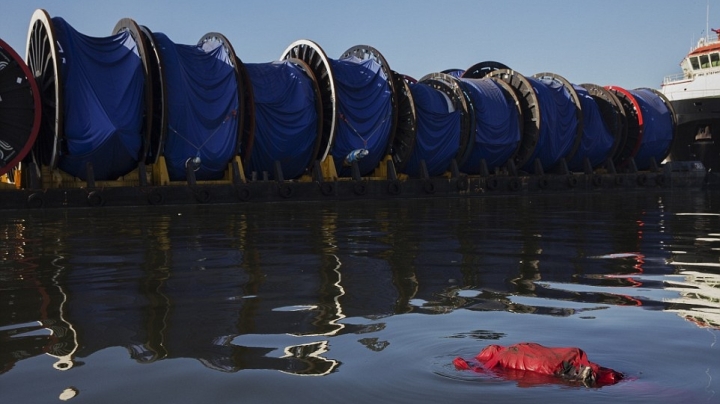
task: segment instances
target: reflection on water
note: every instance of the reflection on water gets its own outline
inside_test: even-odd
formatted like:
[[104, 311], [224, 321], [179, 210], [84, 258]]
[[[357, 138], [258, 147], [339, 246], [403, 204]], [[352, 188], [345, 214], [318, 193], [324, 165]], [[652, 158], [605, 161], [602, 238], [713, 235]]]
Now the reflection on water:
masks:
[[[233, 372], [249, 369], [269, 369], [295, 375], [329, 375], [344, 367], [332, 339], [349, 334], [372, 355], [388, 350], [394, 343], [382, 334], [390, 317], [412, 314], [441, 315], [463, 310], [472, 313], [514, 313], [591, 319], [610, 306], [672, 311], [702, 327], [720, 328], [719, 215], [696, 214], [712, 210], [713, 199], [705, 196], [635, 194], [581, 197], [568, 201], [565, 196], [368, 202], [325, 204], [319, 203], [26, 212], [6, 212], [0, 224], [0, 379], [22, 361], [42, 355], [54, 356], [53, 368], [64, 371], [83, 365], [84, 359], [109, 347], [124, 347], [133, 361], [148, 364], [175, 358], [193, 358], [214, 371]], [[499, 341], [505, 333], [479, 327], [447, 337]], [[412, 325], [422, 333], [422, 322]]]

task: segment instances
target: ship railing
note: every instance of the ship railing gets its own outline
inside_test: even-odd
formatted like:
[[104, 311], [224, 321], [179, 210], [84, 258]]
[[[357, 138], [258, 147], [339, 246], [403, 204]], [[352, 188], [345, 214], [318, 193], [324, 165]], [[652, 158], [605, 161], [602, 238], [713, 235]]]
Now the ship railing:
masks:
[[688, 78], [682, 73], [679, 73], [670, 75], [664, 77], [663, 81], [663, 85], [669, 84], [680, 81], [687, 80]]

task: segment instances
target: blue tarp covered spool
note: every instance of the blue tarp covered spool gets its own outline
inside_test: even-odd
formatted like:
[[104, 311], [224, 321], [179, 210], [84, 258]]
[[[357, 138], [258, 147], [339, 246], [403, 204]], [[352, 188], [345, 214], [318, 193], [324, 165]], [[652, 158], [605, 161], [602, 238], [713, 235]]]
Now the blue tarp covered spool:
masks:
[[637, 169], [646, 170], [651, 167], [651, 160], [654, 160], [659, 165], [669, 153], [674, 137], [675, 128], [674, 115], [669, 102], [665, 99], [663, 95], [654, 90], [646, 88], [642, 88], [628, 91], [633, 95], [639, 106], [642, 116], [642, 138], [638, 149], [634, 157]]
[[615, 138], [610, 129], [602, 117], [600, 109], [597, 103], [586, 88], [575, 84], [573, 87], [577, 93], [581, 103], [581, 107], [583, 115], [583, 134], [580, 145], [570, 161], [568, 162], [568, 166], [571, 171], [581, 171], [584, 167], [584, 160], [587, 158], [593, 168], [597, 167], [606, 162], [608, 158], [612, 157], [613, 148], [615, 143]]
[[62, 85], [64, 125], [58, 168], [80, 179], [86, 179], [86, 165], [91, 162], [96, 180], [113, 180], [128, 173], [137, 167], [139, 161], [144, 158], [143, 142], [145, 98], [145, 72], [135, 39], [128, 31], [104, 38], [89, 37], [76, 31], [63, 18], [55, 17], [52, 21], [58, 47], [62, 48], [59, 72]]
[[358, 149], [368, 150], [369, 154], [357, 162], [362, 176], [366, 175], [374, 170], [386, 154], [393, 124], [392, 89], [389, 82], [391, 78], [386, 75], [380, 64], [371, 59], [364, 60], [354, 57], [331, 61], [337, 93], [338, 124], [331, 150], [338, 174], [342, 176], [350, 176], [350, 168], [343, 163], [349, 153]]
[[196, 180], [217, 180], [222, 178], [231, 160], [237, 155], [239, 148], [239, 122], [240, 109], [238, 76], [234, 60], [225, 46], [218, 46], [204, 50], [202, 46], [175, 44], [163, 33], [151, 33], [160, 57], [160, 68], [163, 73], [166, 93], [164, 102], [167, 109], [167, 127], [164, 134], [164, 146], [162, 151], [171, 181], [186, 180], [186, 165], [197, 157], [200, 162], [195, 173]]
[[468, 75], [476, 75], [483, 77], [495, 78], [501, 80], [510, 86], [513, 90], [518, 100], [521, 111], [522, 123], [522, 136], [520, 146], [517, 153], [511, 160], [515, 168], [524, 167], [528, 165], [534, 166], [534, 157], [539, 144], [540, 128], [543, 119], [539, 105], [539, 97], [530, 81], [523, 75], [513, 70], [501, 68], [496, 68], [497, 65], [493, 62], [490, 66], [484, 66], [474, 67], [472, 71], [468, 71]]
[[504, 82], [490, 78], [482, 79], [461, 79], [460, 84], [470, 97], [473, 112], [475, 116], [475, 122], [472, 151], [470, 156], [460, 169], [467, 174], [480, 174], [481, 160], [485, 160], [488, 170], [493, 171], [502, 167], [517, 152], [521, 139], [521, 121], [520, 110], [511, 88]]
[[296, 178], [302, 175], [318, 155], [321, 126], [317, 85], [311, 71], [298, 67], [299, 60], [260, 64], [244, 64], [252, 85], [255, 118], [255, 127], [254, 140], [249, 161], [249, 170], [260, 173], [264, 171], [273, 176], [276, 161], [280, 162], [284, 178]]
[[660, 164], [669, 153], [674, 139], [675, 129], [675, 114], [670, 103], [661, 93], [651, 89], [643, 89], [629, 90], [616, 86], [610, 86], [606, 88], [618, 97], [626, 114], [626, 139], [620, 150], [615, 155], [615, 164], [620, 167], [626, 166], [633, 160], [637, 169], [645, 170], [651, 167], [651, 161], [654, 160], [656, 164]]
[[578, 108], [573, 99], [578, 98], [571, 86], [564, 85], [563, 81], [549, 75], [541, 74], [542, 78], [532, 77], [527, 77], [537, 95], [541, 116], [539, 138], [534, 152], [522, 169], [529, 172], [535, 172], [534, 163], [537, 158], [545, 171], [556, 167], [564, 157], [566, 161], [571, 159], [579, 143], [582, 133], [582, 123]]
[[461, 112], [453, 103], [449, 96], [427, 84], [422, 82], [414, 84], [409, 84], [417, 116], [417, 129], [415, 143], [412, 153], [403, 172], [416, 178], [421, 175], [421, 161], [425, 160], [429, 175], [434, 176], [444, 174], [450, 167], [452, 159], [456, 156], [460, 147], [461, 129]]
[[299, 40], [290, 45], [282, 54], [281, 59], [295, 58], [304, 61], [312, 70], [317, 81], [321, 97], [323, 125], [319, 159], [324, 159], [328, 154], [332, 156], [337, 173], [341, 176], [349, 176], [352, 172], [351, 167], [345, 164], [346, 159], [352, 152], [355, 156], [361, 150], [367, 150], [367, 154], [357, 162], [361, 176], [371, 173], [391, 150], [396, 123], [397, 106], [394, 92], [393, 75], [387, 63], [379, 52], [372, 47], [361, 45], [352, 48], [345, 52], [339, 61], [330, 59], [318, 44], [308, 40]]

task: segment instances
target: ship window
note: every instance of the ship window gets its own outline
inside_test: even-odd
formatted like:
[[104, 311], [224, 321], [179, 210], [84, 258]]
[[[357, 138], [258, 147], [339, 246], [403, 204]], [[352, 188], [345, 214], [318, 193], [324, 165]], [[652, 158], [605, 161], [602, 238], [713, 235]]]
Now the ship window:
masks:
[[720, 53], [716, 53], [718, 52], [710, 54], [711, 65], [714, 67], [719, 66], [720, 66]]
[[700, 64], [702, 68], [706, 68], [710, 67], [709, 59], [708, 55], [701, 55], [700, 57], [699, 55], [700, 63]]
[[696, 57], [691, 57], [690, 60], [693, 70], [697, 70], [700, 68], [698, 58]]
[[705, 140], [712, 140], [712, 135], [710, 126], [700, 126], [702, 127], [698, 127], [698, 129], [695, 138], [696, 141]]

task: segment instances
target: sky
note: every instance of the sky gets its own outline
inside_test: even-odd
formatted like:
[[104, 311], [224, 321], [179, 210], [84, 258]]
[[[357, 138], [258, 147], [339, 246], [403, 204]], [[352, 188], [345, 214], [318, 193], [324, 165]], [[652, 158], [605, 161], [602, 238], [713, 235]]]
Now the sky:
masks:
[[121, 1], [89, 0], [4, 0], [0, 8], [0, 37], [24, 58], [28, 29], [33, 12], [39, 8], [45, 9], [51, 17], [62, 17], [79, 32], [94, 37], [108, 37], [119, 19], [130, 18], [156, 32], [162, 32], [177, 44], [195, 44], [208, 32], [220, 32], [229, 40], [239, 58], [246, 63], [265, 63], [278, 60], [289, 45], [300, 39], [308, 39], [318, 43], [331, 59], [337, 59], [348, 49], [356, 45], [369, 45], [381, 52], [392, 70], [419, 79], [428, 74], [449, 69], [466, 69], [479, 62], [496, 60], [527, 76], [543, 72], [559, 74], [574, 84], [614, 85], [629, 89], [647, 87], [659, 89], [664, 76], [680, 73], [679, 62], [704, 33], [709, 19], [709, 28], [720, 28], [720, 0], [457, 0], [451, 1], [409, 0], [302, 0], [125, 0]]

